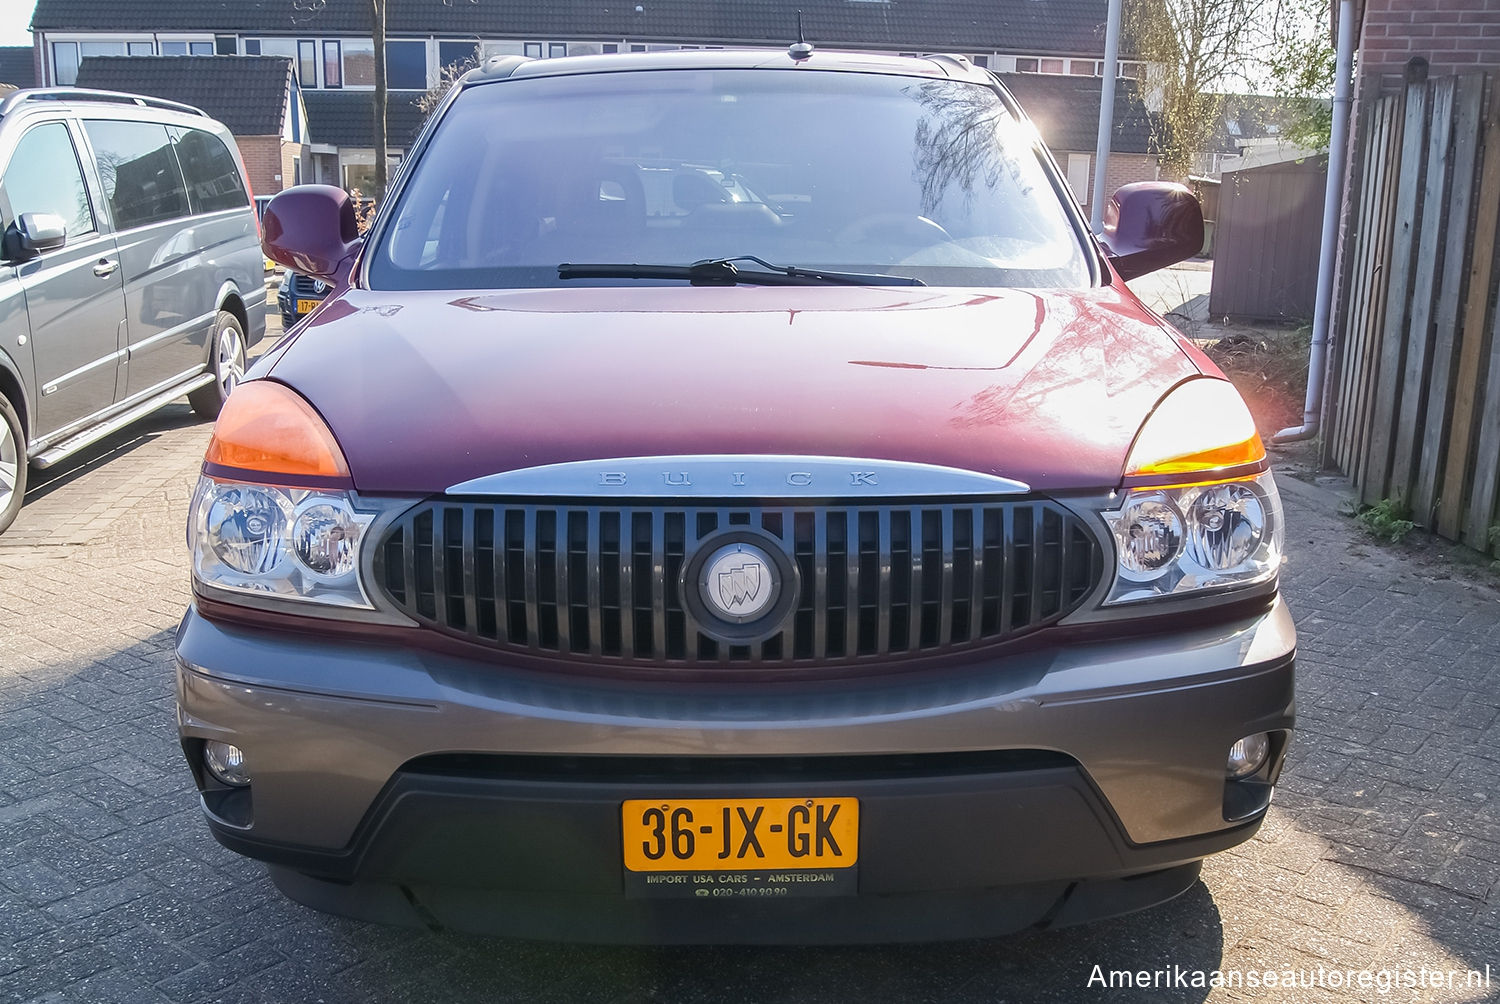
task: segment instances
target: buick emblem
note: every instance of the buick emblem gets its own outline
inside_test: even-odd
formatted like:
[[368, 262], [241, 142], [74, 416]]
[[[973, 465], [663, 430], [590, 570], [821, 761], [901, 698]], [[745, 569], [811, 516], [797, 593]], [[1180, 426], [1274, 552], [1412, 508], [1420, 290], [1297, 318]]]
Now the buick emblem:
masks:
[[777, 573], [777, 567], [766, 552], [753, 544], [737, 542], [722, 547], [712, 553], [703, 565], [699, 578], [701, 595], [709, 611], [726, 622], [741, 624], [756, 620], [773, 606], [781, 588]]

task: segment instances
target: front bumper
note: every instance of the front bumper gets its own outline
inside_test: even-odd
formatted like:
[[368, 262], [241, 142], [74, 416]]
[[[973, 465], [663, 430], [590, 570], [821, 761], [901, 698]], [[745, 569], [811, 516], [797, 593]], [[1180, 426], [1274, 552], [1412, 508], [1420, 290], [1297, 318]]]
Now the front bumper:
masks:
[[[593, 940], [858, 940], [1002, 933], [1045, 920], [1053, 924], [1122, 912], [1168, 898], [1192, 884], [1200, 858], [1249, 838], [1258, 825], [1293, 723], [1294, 629], [1280, 601], [1263, 615], [1161, 635], [1064, 646], [903, 676], [799, 685], [659, 685], [548, 677], [433, 653], [285, 636], [209, 621], [189, 610], [177, 638], [179, 725], [212, 830], [227, 847], [270, 863], [279, 886], [301, 902], [352, 915], [545, 937]], [[861, 818], [857, 897], [732, 904], [625, 898], [619, 805], [628, 798], [858, 797]], [[1235, 740], [1261, 730], [1278, 735], [1273, 764], [1255, 792], [1227, 791], [1224, 756]], [[244, 748], [254, 781], [246, 793], [226, 793], [205, 779], [195, 753], [208, 738]]]

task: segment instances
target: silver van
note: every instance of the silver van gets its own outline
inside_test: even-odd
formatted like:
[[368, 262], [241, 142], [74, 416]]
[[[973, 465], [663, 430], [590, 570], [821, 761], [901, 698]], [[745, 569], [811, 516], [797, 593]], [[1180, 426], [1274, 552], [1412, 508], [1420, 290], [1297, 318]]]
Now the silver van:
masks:
[[213, 418], [243, 373], [247, 347], [264, 336], [266, 296], [257, 222], [245, 173], [229, 130], [194, 107], [164, 100], [109, 92], [54, 88], [16, 91], [0, 102], [0, 441], [0, 533], [10, 526], [22, 505], [28, 465], [42, 469], [185, 394], [197, 414]]

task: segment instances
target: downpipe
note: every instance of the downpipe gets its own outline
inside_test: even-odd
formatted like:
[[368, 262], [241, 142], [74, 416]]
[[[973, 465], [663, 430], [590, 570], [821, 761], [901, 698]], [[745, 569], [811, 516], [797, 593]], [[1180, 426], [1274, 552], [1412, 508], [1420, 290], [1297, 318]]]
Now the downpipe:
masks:
[[1319, 434], [1326, 374], [1326, 357], [1338, 244], [1338, 228], [1347, 158], [1349, 110], [1352, 98], [1352, 62], [1355, 45], [1354, 24], [1354, 0], [1340, 0], [1340, 5], [1328, 170], [1322, 226], [1319, 267], [1303, 420], [1302, 426], [1283, 429], [1272, 436], [1272, 444], [1283, 444], [1311, 439]]

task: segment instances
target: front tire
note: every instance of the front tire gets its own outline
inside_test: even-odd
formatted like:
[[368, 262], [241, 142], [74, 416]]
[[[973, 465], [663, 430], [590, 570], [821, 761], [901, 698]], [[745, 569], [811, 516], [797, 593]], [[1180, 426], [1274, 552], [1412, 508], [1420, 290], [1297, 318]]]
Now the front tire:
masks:
[[18, 415], [10, 401], [5, 396], [0, 396], [0, 533], [4, 533], [14, 521], [23, 503], [28, 471], [24, 434]]
[[246, 366], [246, 340], [242, 324], [233, 312], [221, 310], [217, 316], [210, 346], [209, 366], [215, 381], [191, 393], [187, 397], [194, 413], [206, 418], [216, 418], [229, 395], [242, 379]]

